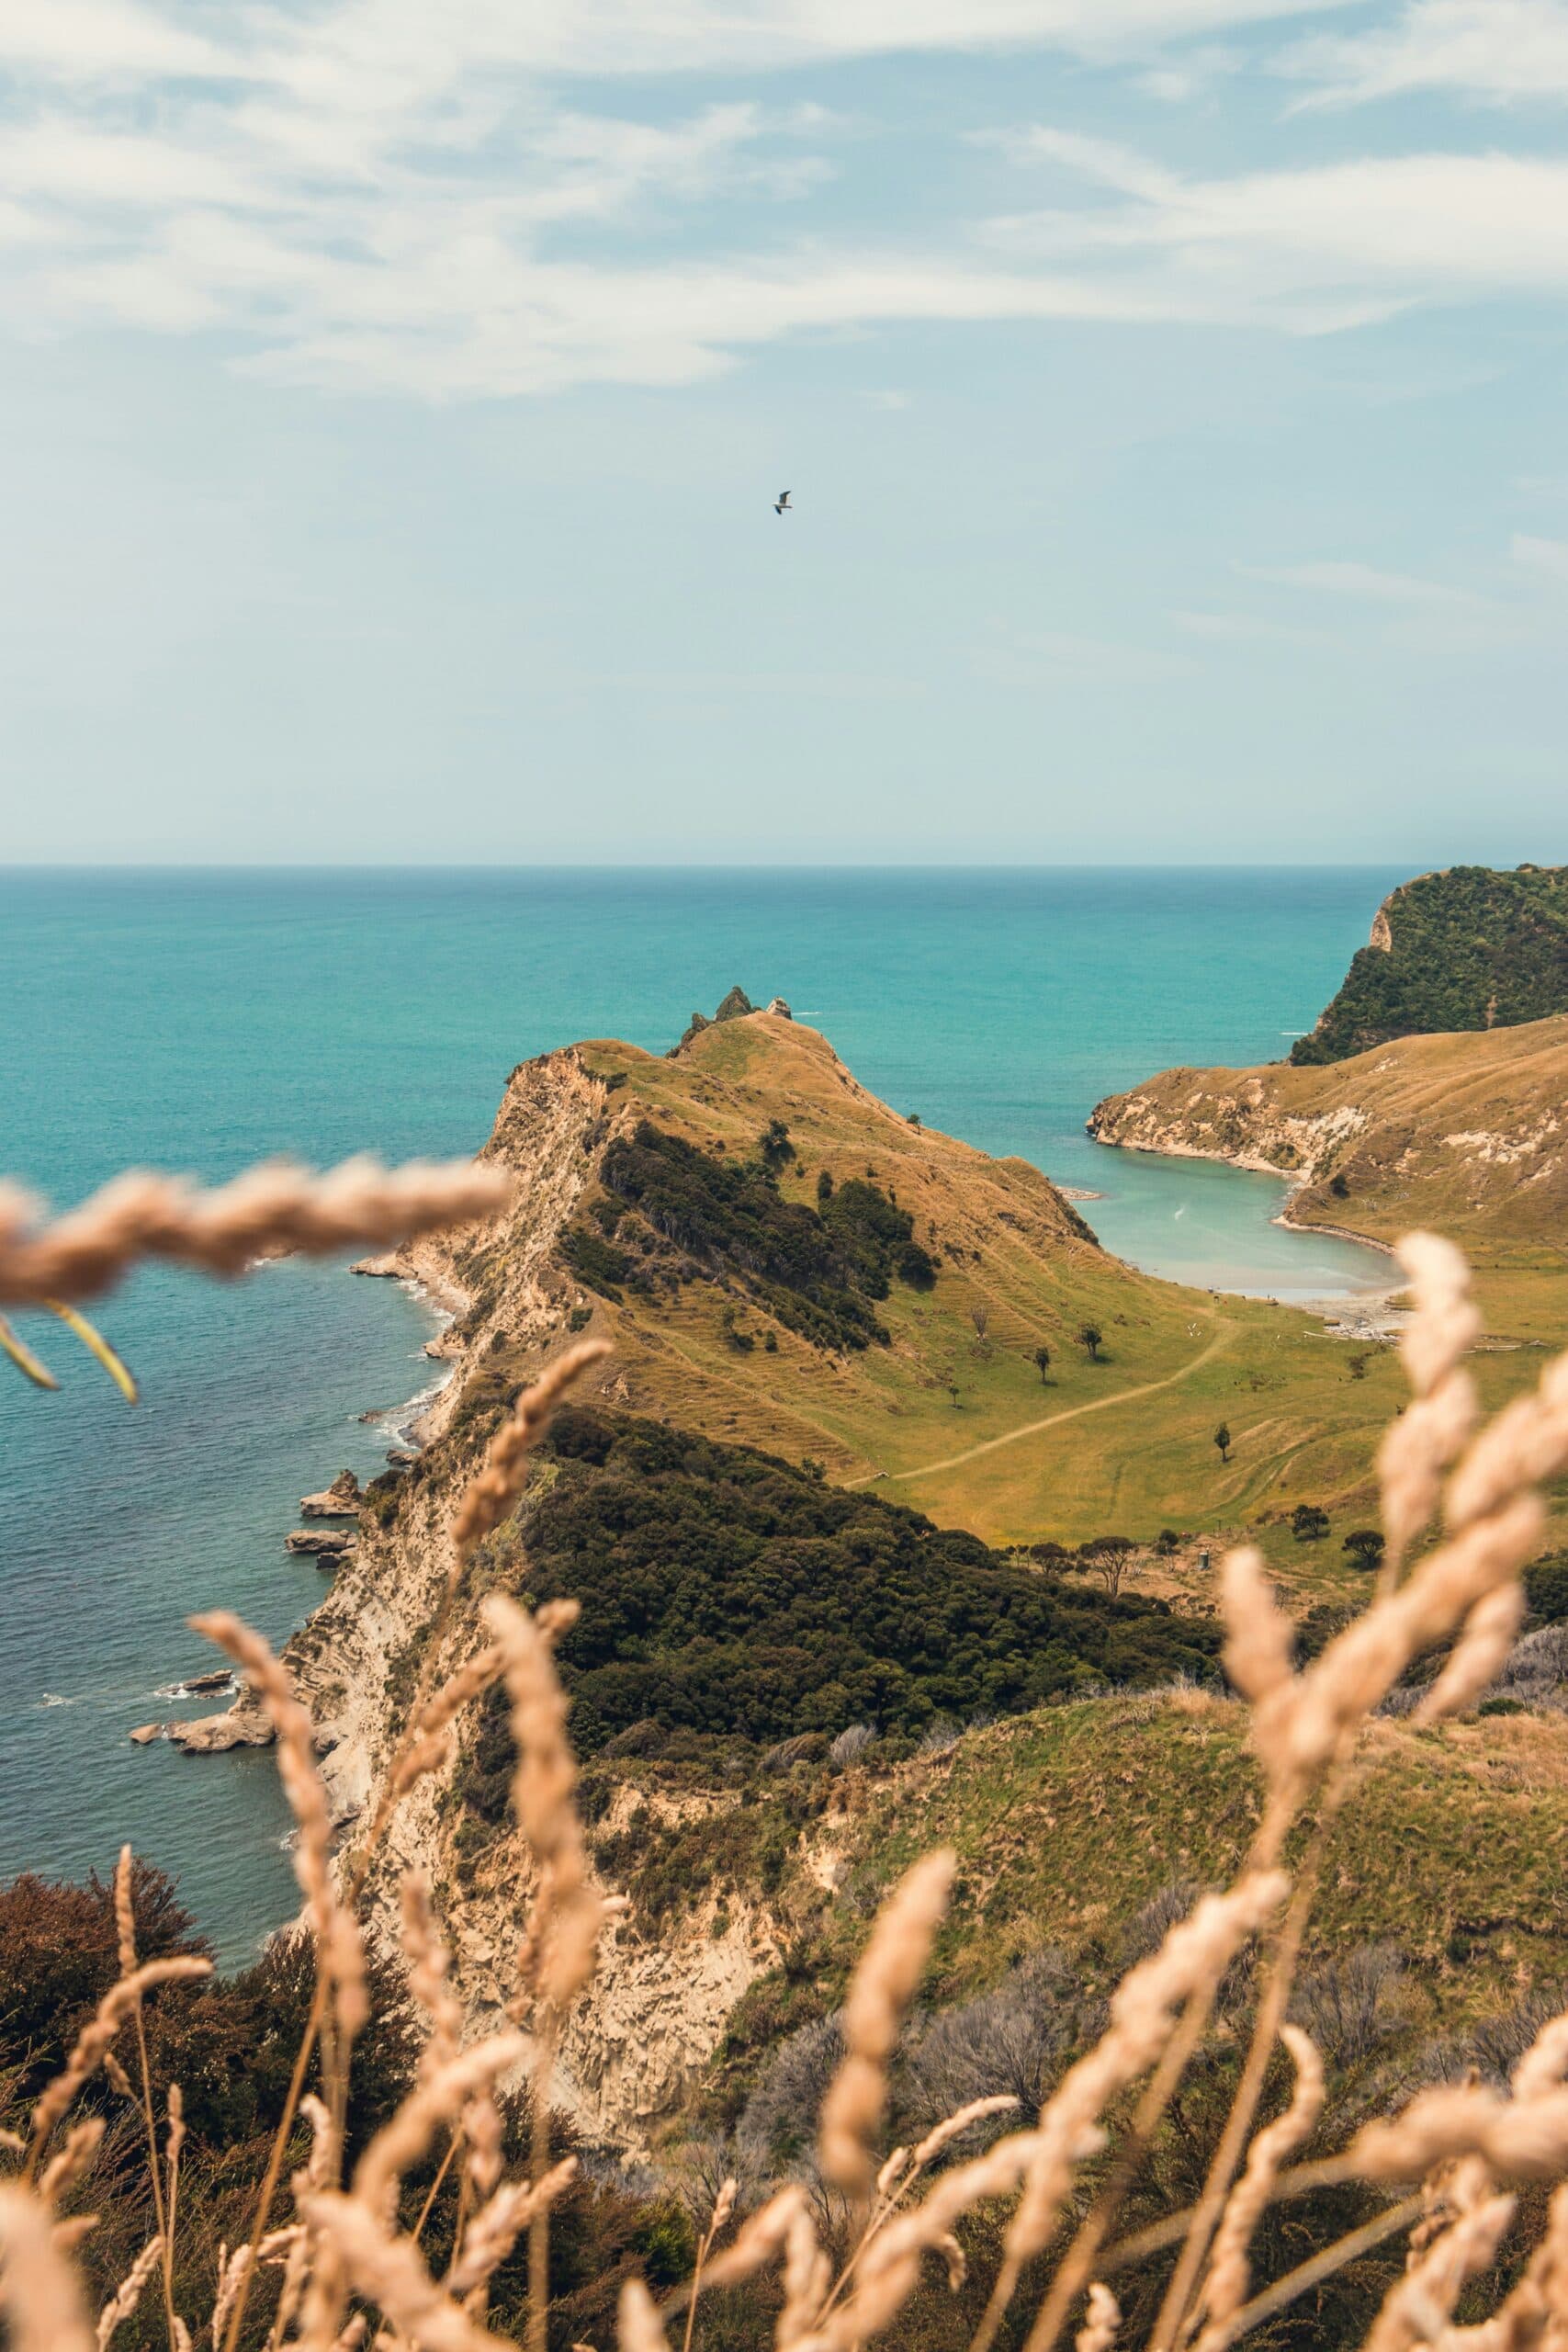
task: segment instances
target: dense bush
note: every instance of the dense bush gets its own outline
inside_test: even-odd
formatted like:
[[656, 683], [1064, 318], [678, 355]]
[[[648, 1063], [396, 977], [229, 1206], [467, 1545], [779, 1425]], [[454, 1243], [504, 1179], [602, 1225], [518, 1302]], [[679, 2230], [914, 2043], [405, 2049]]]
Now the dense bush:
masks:
[[736, 1281], [777, 1320], [819, 1346], [843, 1351], [887, 1341], [874, 1304], [888, 1296], [895, 1278], [915, 1288], [929, 1288], [936, 1277], [931, 1255], [913, 1238], [913, 1218], [874, 1183], [858, 1178], [818, 1191], [817, 1207], [783, 1199], [776, 1178], [794, 1152], [779, 1123], [763, 1137], [761, 1159], [747, 1160], [707, 1152], [646, 1122], [610, 1146], [602, 1167], [608, 1195], [591, 1205], [592, 1224], [578, 1223], [563, 1237], [563, 1257], [581, 1282], [613, 1298], [626, 1287], [649, 1289], [657, 1276], [678, 1282], [698, 1277]]
[[1368, 946], [1356, 953], [1345, 981], [1312, 1033], [1295, 1040], [1289, 1058], [1296, 1066], [1332, 1063], [1402, 1036], [1513, 1025], [1568, 1011], [1568, 868], [1522, 867], [1513, 872], [1461, 865], [1410, 882], [1393, 895], [1387, 908], [1391, 949]]
[[[151, 2080], [160, 2117], [171, 2082], [181, 2086], [188, 2133], [182, 2162], [177, 2300], [186, 2308], [210, 2306], [219, 2242], [244, 2237], [314, 1992], [314, 1953], [303, 1934], [275, 1937], [258, 1962], [236, 1975], [155, 1992], [145, 2004]], [[15, 2129], [119, 1972], [111, 1890], [96, 1878], [81, 1887], [25, 1874], [0, 1888], [0, 2125]], [[551, 2313], [551, 2352], [562, 2352], [592, 2327], [608, 2342], [618, 2281], [629, 2269], [652, 2270], [666, 2286], [690, 2267], [691, 2228], [671, 2199], [633, 2196], [615, 2179], [581, 2179], [556, 2211], [551, 2266], [560, 2290]], [[98, 2075], [75, 2109], [97, 2113], [107, 2125], [103, 2148], [75, 2202], [100, 2216], [80, 2256], [97, 2298], [111, 2293], [151, 2233], [141, 2114]], [[372, 1963], [373, 2020], [354, 2051], [348, 2163], [411, 2089], [423, 2029], [395, 1973]], [[139, 1947], [143, 1958], [208, 1950], [166, 1875], [139, 1863], [133, 1883]], [[523, 2260], [515, 2256], [497, 2273], [491, 2311], [503, 2334], [521, 2333], [525, 2298]], [[167, 2345], [161, 2300], [151, 2293], [114, 2339], [118, 2352]], [[530, 2136], [526, 2098], [502, 2102], [509, 2163], [523, 2163]], [[243, 2338], [247, 2348], [264, 2344], [276, 2274], [265, 2273]], [[433, 2207], [425, 2245], [438, 2259], [450, 2249], [454, 2209], [449, 2196]], [[408, 2175], [406, 2206], [412, 2218], [435, 2177], [434, 2154]], [[552, 2117], [553, 2154], [573, 2145], [570, 2125]], [[135, 2074], [135, 2041], [124, 2034], [119, 2054]], [[286, 2178], [276, 2210], [280, 2221], [292, 2211]], [[293, 2162], [304, 2154], [301, 2129]]]
[[[935, 1718], [1014, 1713], [1089, 1685], [1153, 1682], [1179, 1672], [1213, 1673], [1218, 1634], [1152, 1600], [1108, 1601], [1004, 1560], [970, 1534], [938, 1528], [914, 1511], [831, 1487], [784, 1461], [647, 1421], [570, 1408], [558, 1414], [548, 1445], [559, 1470], [528, 1508], [529, 1598], [575, 1596], [583, 1614], [560, 1651], [578, 1747], [589, 1754], [635, 1729], [646, 1747], [649, 1725], [766, 1746], [810, 1731], [833, 1736], [858, 1721], [917, 1738]], [[473, 1808], [494, 1819], [503, 1807], [508, 1749], [499, 1719], [469, 1753], [466, 1787]]]

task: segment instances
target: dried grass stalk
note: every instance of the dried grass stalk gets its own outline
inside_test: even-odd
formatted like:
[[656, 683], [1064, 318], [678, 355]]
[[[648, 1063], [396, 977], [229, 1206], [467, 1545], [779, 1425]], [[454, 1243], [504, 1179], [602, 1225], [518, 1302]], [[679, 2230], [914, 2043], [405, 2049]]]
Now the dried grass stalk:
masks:
[[410, 1744], [395, 1762], [389, 1776], [389, 1795], [395, 1801], [429, 1772], [440, 1769], [449, 1755], [448, 1728], [461, 1709], [485, 1691], [500, 1676], [502, 1661], [500, 1650], [493, 1645], [484, 1646], [455, 1671], [417, 1712], [410, 1731]]
[[1475, 1441], [1451, 1479], [1444, 1503], [1450, 1525], [1460, 1529], [1495, 1510], [1522, 1487], [1545, 1484], [1568, 1469], [1568, 1355], [1561, 1355], [1549, 1363], [1534, 1391], [1514, 1400], [1501, 1411]]
[[1394, 1252], [1410, 1279], [1415, 1313], [1401, 1340], [1400, 1346], [1411, 1385], [1418, 1398], [1431, 1394], [1482, 1334], [1482, 1318], [1471, 1295], [1471, 1273], [1467, 1259], [1456, 1246], [1433, 1233], [1416, 1230], [1399, 1238]]
[[507, 1206], [515, 1189], [512, 1176], [491, 1165], [413, 1163], [390, 1171], [362, 1157], [319, 1176], [284, 1162], [252, 1169], [217, 1190], [203, 1193], [179, 1180], [134, 1171], [118, 1176], [78, 1209], [40, 1226], [33, 1201], [15, 1185], [0, 1184], [0, 1306], [42, 1306], [101, 1295], [141, 1259], [161, 1257], [223, 1278], [238, 1275], [258, 1258], [291, 1251], [322, 1254], [366, 1244], [389, 1246], [427, 1231], [493, 1216]]
[[40, 2202], [52, 2207], [87, 2173], [104, 2138], [105, 2125], [101, 2120], [95, 2118], [79, 2120], [68, 2132], [61, 2147], [43, 2170], [37, 2185]]
[[1455, 1632], [1479, 1600], [1511, 1580], [1540, 1546], [1545, 1518], [1538, 1497], [1526, 1492], [1493, 1515], [1473, 1523], [1424, 1560], [1399, 1590], [1386, 1595], [1337, 1635], [1292, 1689], [1287, 1706], [1276, 1706], [1255, 1724], [1256, 1736], [1272, 1774], [1305, 1776], [1322, 1770], [1387, 1693], [1414, 1659]]
[[706, 2283], [710, 2288], [735, 2283], [755, 2274], [778, 2256], [784, 2247], [796, 2215], [806, 2208], [805, 2191], [793, 2182], [777, 2192], [745, 2220], [730, 2246], [713, 2258], [706, 2270]]
[[1424, 1726], [1461, 1713], [1483, 1697], [1504, 1667], [1526, 1616], [1526, 1599], [1521, 1585], [1514, 1582], [1490, 1593], [1478, 1601], [1466, 1617], [1457, 1646], [1414, 1715], [1416, 1724]]
[[808, 2337], [813, 2320], [825, 2301], [831, 2285], [831, 2265], [819, 2245], [815, 2222], [809, 2208], [803, 2203], [791, 2214], [785, 2233], [783, 2271], [783, 2301], [775, 2330], [775, 2352], [792, 2352]]
[[229, 1611], [214, 1611], [190, 1618], [191, 1628], [213, 1642], [242, 1668], [276, 1733], [279, 1777], [299, 1829], [293, 1858], [296, 1877], [305, 1897], [320, 1968], [333, 1989], [338, 2030], [345, 2051], [368, 2018], [364, 1952], [358, 1928], [351, 1913], [338, 1899], [331, 1875], [331, 1818], [325, 1791], [317, 1769], [310, 1716], [295, 1694], [285, 1668], [263, 1637]]
[[1101, 2283], [1096, 2282], [1089, 2287], [1086, 2322], [1075, 2339], [1075, 2352], [1111, 2352], [1122, 2323], [1122, 2313], [1115, 2296]]
[[1516, 2179], [1551, 2178], [1568, 2169], [1568, 2088], [1557, 2087], [1529, 2098], [1510, 2100], [1486, 2084], [1440, 2085], [1416, 2094], [1399, 2115], [1366, 2124], [1353, 2141], [1348, 2154], [1358, 2176], [1371, 2181], [1419, 2180], [1440, 2165], [1469, 2157], [1481, 2157], [1495, 2174]]
[[1291, 1883], [1280, 1871], [1251, 1873], [1225, 1894], [1206, 1894], [1188, 1917], [1172, 1926], [1156, 1952], [1129, 1972], [1111, 1996], [1110, 2027], [1098, 2044], [1073, 2066], [1042, 2110], [1038, 2149], [1032, 2162], [1021, 2203], [1008, 2232], [1000, 2307], [1004, 2309], [1022, 2264], [1043, 2251], [1049, 2241], [1077, 2165], [1103, 2144], [1099, 2120], [1110, 2100], [1157, 2062], [1174, 2028], [1178, 2010], [1195, 1992], [1215, 1988], [1238, 1951], [1285, 1899]]
[[1284, 2113], [1257, 2134], [1250, 2147], [1245, 2170], [1231, 2194], [1215, 2235], [1210, 2256], [1206, 2296], [1207, 2323], [1196, 2352], [1221, 2352], [1229, 2340], [1228, 2323], [1246, 2300], [1250, 2287], [1248, 2246], [1285, 2161], [1308, 2137], [1322, 2112], [1325, 2092], [1323, 2063], [1310, 2038], [1299, 2028], [1286, 2023], [1280, 2031], [1296, 2067], [1293, 2095]]
[[517, 1763], [512, 1788], [515, 1815], [539, 1866], [540, 1883], [524, 1956], [527, 1973], [538, 1999], [558, 2016], [592, 1974], [606, 1910], [592, 1884], [575, 1804], [576, 1768], [565, 1733], [567, 1704], [547, 1641], [527, 1611], [504, 1595], [491, 1593], [483, 1603], [484, 1617], [502, 1654]]
[[873, 2186], [874, 2168], [870, 2144], [885, 2113], [887, 2093], [886, 2070], [904, 2015], [923, 1973], [932, 1940], [945, 1913], [957, 1856], [944, 1848], [926, 1856], [909, 1870], [880, 1913], [850, 1987], [841, 2019], [847, 2053], [823, 2100], [819, 2124], [819, 2154], [824, 2178], [863, 2199]]
[[50, 2213], [23, 2186], [10, 2181], [0, 2186], [0, 2313], [6, 2320], [8, 2352], [95, 2352], [95, 2335], [87, 2324], [75, 2270], [52, 2243]]
[[452, 2295], [462, 2299], [485, 2284], [498, 2266], [509, 2256], [520, 2234], [536, 2212], [551, 2208], [577, 2177], [579, 2165], [576, 2156], [567, 2156], [536, 2183], [507, 2183], [497, 2188], [476, 2214], [465, 2233], [462, 2250], [446, 2283]]
[[381, 2226], [393, 2220], [402, 2175], [423, 2155], [441, 2126], [452, 2122], [477, 2094], [526, 2057], [529, 2043], [516, 2032], [502, 2032], [475, 2044], [419, 2081], [365, 2150], [354, 2175], [354, 2196]]
[[1404, 2278], [1391, 2290], [1367, 2338], [1362, 2352], [1413, 2352], [1413, 2346], [1431, 2344], [1445, 2332], [1460, 2293], [1468, 2279], [1490, 2265], [1513, 2219], [1516, 2200], [1507, 2195], [1479, 2199], [1413, 2260]]
[[621, 2352], [669, 2352], [668, 2342], [658, 2312], [647, 2290], [638, 2279], [632, 2278], [626, 2281], [621, 2291], [618, 2312], [618, 2341]]
[[307, 2199], [307, 2218], [332, 2245], [355, 2291], [377, 2306], [410, 2343], [427, 2352], [508, 2352], [502, 2340], [476, 2324], [456, 2301], [432, 2278], [412, 2240], [391, 2234], [380, 2225], [372, 2211], [360, 2199], [328, 2191]]
[[608, 1342], [597, 1340], [578, 1342], [545, 1369], [537, 1381], [520, 1395], [510, 1415], [491, 1441], [481, 1470], [468, 1485], [453, 1525], [453, 1539], [458, 1556], [463, 1559], [510, 1514], [523, 1488], [528, 1456], [541, 1438], [556, 1408], [584, 1370], [611, 1352]]
[[134, 2313], [149, 2279], [160, 2266], [164, 2249], [164, 2239], [155, 2234], [142, 2249], [130, 2271], [99, 2313], [96, 2330], [96, 2352], [103, 2352], [118, 2327]]
[[198, 1956], [181, 1956], [142, 1963], [130, 1976], [119, 1979], [105, 1995], [93, 2018], [83, 2029], [62, 2072], [45, 2087], [30, 2118], [30, 2135], [35, 2156], [93, 2073], [144, 1994], [159, 1985], [202, 1977], [211, 1973], [211, 1962]]

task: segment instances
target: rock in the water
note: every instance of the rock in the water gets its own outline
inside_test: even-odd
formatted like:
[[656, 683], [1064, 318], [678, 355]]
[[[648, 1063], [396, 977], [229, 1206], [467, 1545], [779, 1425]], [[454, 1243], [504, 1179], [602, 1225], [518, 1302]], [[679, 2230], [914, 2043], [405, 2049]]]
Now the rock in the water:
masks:
[[180, 1686], [181, 1690], [187, 1695], [200, 1695], [226, 1690], [231, 1686], [234, 1679], [231, 1668], [220, 1668], [184, 1679]]
[[344, 1469], [327, 1488], [302, 1499], [300, 1506], [301, 1513], [308, 1518], [355, 1516], [363, 1500], [356, 1476], [349, 1469]]
[[166, 1725], [166, 1736], [171, 1743], [186, 1754], [217, 1754], [241, 1747], [260, 1747], [273, 1744], [276, 1735], [270, 1719], [261, 1710], [239, 1705], [229, 1712]]
[[356, 1549], [356, 1537], [351, 1530], [318, 1528], [294, 1530], [285, 1538], [285, 1548], [292, 1554], [315, 1555], [319, 1558], [341, 1558]]
[[794, 1019], [789, 1004], [781, 997], [774, 997], [765, 1008], [766, 1013], [789, 1021]]
[[129, 1735], [130, 1742], [139, 1746], [151, 1744], [164, 1737], [166, 1726], [161, 1723], [150, 1723], [135, 1728]]

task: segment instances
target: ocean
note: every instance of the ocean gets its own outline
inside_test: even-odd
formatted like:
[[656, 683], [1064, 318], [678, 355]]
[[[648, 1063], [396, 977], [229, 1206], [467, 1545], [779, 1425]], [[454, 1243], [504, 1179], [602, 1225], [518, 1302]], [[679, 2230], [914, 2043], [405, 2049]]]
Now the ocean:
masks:
[[[321, 1165], [365, 1148], [391, 1160], [476, 1149], [515, 1062], [578, 1037], [616, 1035], [661, 1051], [738, 981], [757, 1002], [780, 993], [894, 1106], [993, 1151], [1023, 1154], [1065, 1183], [1100, 1194], [1082, 1209], [1110, 1248], [1174, 1279], [1305, 1300], [1379, 1284], [1387, 1264], [1359, 1246], [1274, 1226], [1285, 1188], [1270, 1178], [1099, 1149], [1082, 1133], [1095, 1100], [1169, 1065], [1278, 1059], [1326, 1001], [1398, 872], [1365, 868], [1111, 870], [0, 872], [0, 1168], [63, 1207], [128, 1164], [220, 1178], [279, 1151]], [[222, 1287], [164, 1270], [144, 1272], [96, 1313], [141, 1380], [143, 1402], [130, 1410], [61, 1328], [31, 1316], [24, 1333], [62, 1380], [59, 1395], [39, 1395], [0, 1363], [0, 1872], [107, 1873], [123, 1838], [170, 1871], [227, 1962], [243, 1962], [295, 1906], [284, 1810], [265, 1753], [201, 1759], [127, 1743], [134, 1724], [173, 1712], [167, 1688], [214, 1661], [184, 1624], [194, 1608], [231, 1606], [280, 1641], [319, 1597], [319, 1572], [282, 1551], [300, 1498], [345, 1466], [373, 1476], [410, 1400], [431, 1383], [431, 1313], [398, 1285], [352, 1281], [341, 1266], [287, 1263]]]

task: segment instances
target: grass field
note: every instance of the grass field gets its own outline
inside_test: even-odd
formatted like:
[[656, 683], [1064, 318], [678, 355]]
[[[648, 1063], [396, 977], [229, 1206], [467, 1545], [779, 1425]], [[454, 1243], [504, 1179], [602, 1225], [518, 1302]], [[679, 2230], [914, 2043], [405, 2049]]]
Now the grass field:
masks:
[[[842, 1875], [869, 1901], [922, 1850], [951, 1842], [961, 1859], [957, 1893], [932, 1991], [937, 2001], [969, 1996], [1040, 1942], [1070, 1949], [1095, 1936], [1114, 1958], [1120, 1929], [1171, 1878], [1223, 1884], [1235, 1872], [1259, 1815], [1261, 1781], [1246, 1747], [1246, 1715], [1238, 1704], [1202, 1693], [1115, 1698], [1059, 1707], [968, 1735], [947, 1759], [912, 1767], [852, 1801], [840, 1828]], [[1402, 1723], [1374, 1722], [1365, 1736], [1357, 1787], [1336, 1826], [1307, 1956], [1391, 1938], [1412, 1966], [1431, 2023], [1494, 2009], [1519, 1982], [1556, 1977], [1568, 1923], [1568, 1719], [1517, 1715], [1417, 1731]], [[826, 1932], [855, 1940], [853, 1917]]]
[[[910, 1125], [857, 1084], [818, 1033], [764, 1015], [710, 1027], [675, 1060], [606, 1040], [581, 1048], [583, 1062], [626, 1104], [705, 1148], [750, 1153], [770, 1118], [784, 1119], [796, 1154], [779, 1177], [784, 1196], [813, 1204], [818, 1174], [871, 1176], [916, 1215], [918, 1237], [942, 1259], [934, 1290], [897, 1286], [879, 1309], [893, 1343], [846, 1355], [825, 1353], [780, 1326], [750, 1307], [739, 1318], [757, 1345], [738, 1351], [724, 1324], [734, 1295], [716, 1283], [686, 1283], [676, 1301], [583, 1301], [615, 1344], [615, 1394], [634, 1408], [802, 1459], [995, 1542], [1079, 1541], [1096, 1533], [1236, 1532], [1306, 1500], [1330, 1511], [1337, 1538], [1371, 1511], [1372, 1447], [1405, 1392], [1392, 1351], [1335, 1338], [1317, 1317], [1264, 1303], [1187, 1289], [1141, 1273], [1102, 1251], [1039, 1170]], [[1568, 1285], [1545, 1287], [1522, 1255], [1487, 1273], [1484, 1298], [1500, 1345], [1476, 1364], [1488, 1403], [1497, 1403], [1536, 1375], [1541, 1348], [1568, 1328]], [[1097, 1361], [1076, 1337], [1085, 1322], [1103, 1333]], [[1234, 1436], [1228, 1463], [1213, 1443], [1222, 1421]], [[1043, 1342], [1053, 1358], [1044, 1380], [1032, 1357]], [[1314, 1564], [1287, 1556], [1292, 1576]]]

